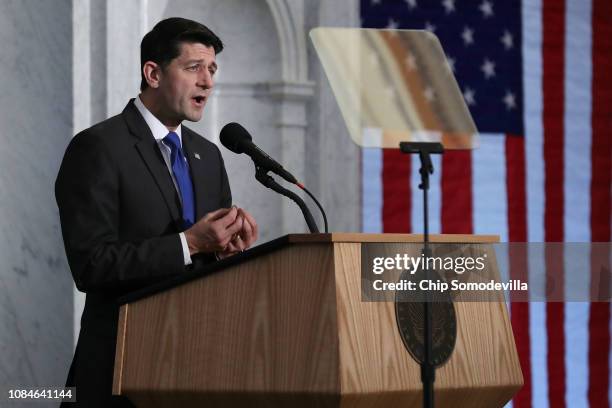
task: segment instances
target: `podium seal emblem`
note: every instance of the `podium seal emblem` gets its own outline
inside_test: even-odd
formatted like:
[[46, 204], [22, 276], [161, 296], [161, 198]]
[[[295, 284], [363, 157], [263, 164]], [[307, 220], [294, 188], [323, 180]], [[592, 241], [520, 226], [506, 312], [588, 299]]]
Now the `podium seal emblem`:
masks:
[[[395, 309], [397, 326], [404, 345], [414, 360], [420, 363], [424, 363], [424, 303], [426, 296], [424, 291], [407, 294], [397, 290], [395, 297]], [[455, 309], [450, 295], [437, 293], [430, 300], [432, 315], [432, 349], [431, 363], [436, 367], [443, 365], [450, 357], [454, 349], [457, 329]], [[399, 279], [414, 279], [415, 275], [409, 276], [407, 271], [404, 271]], [[431, 271], [428, 273], [438, 275]], [[411, 295], [411, 299], [406, 298]]]

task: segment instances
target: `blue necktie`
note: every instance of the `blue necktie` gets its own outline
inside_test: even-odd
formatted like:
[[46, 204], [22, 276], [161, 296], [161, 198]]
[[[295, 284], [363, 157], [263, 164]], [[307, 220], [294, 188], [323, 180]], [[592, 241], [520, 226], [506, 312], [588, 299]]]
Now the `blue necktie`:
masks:
[[194, 199], [193, 186], [184, 154], [182, 150], [178, 135], [174, 132], [170, 132], [163, 140], [167, 146], [171, 148], [171, 164], [175, 179], [178, 186], [182, 201], [182, 212], [184, 225], [185, 229], [191, 227], [194, 223], [195, 218]]

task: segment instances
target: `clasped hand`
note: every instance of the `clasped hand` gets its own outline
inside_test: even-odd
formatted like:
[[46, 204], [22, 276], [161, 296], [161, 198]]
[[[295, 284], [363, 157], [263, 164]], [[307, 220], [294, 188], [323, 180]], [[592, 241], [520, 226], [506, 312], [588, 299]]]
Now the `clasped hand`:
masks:
[[223, 208], [207, 214], [196, 223], [192, 227], [185, 231], [185, 235], [191, 255], [203, 252], [208, 253], [215, 252], [221, 259], [242, 251], [248, 248], [257, 240], [258, 234], [258, 226], [251, 214], [246, 211], [235, 206], [229, 208]]

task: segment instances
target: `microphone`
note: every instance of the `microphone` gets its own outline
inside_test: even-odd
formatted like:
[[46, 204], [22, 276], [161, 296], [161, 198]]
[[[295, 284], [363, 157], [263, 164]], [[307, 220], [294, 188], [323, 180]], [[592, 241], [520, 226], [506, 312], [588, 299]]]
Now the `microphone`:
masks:
[[311, 197], [318, 207], [322, 214], [326, 234], [328, 231], [328, 224], [326, 215], [321, 205], [305, 186], [300, 182], [280, 164], [268, 155], [252, 142], [252, 137], [247, 130], [238, 123], [233, 122], [225, 125], [220, 132], [220, 142], [229, 150], [238, 154], [244, 153], [251, 157], [256, 166], [256, 179], [265, 186], [289, 198], [298, 204], [303, 213], [309, 228], [311, 232], [318, 232], [318, 229], [307, 206], [300, 197], [276, 182], [267, 172], [271, 171], [291, 183], [296, 185]]
[[292, 184], [301, 185], [293, 175], [283, 168], [283, 166], [268, 155], [252, 142], [252, 137], [246, 129], [238, 123], [233, 122], [225, 125], [220, 132], [220, 141], [226, 148], [235, 153], [239, 154], [244, 153], [251, 157], [256, 166], [272, 172], [276, 174]]

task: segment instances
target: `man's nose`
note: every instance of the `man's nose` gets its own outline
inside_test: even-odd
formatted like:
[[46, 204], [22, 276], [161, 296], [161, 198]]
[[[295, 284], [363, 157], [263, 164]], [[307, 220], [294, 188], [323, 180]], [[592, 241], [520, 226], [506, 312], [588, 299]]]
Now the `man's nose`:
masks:
[[198, 78], [198, 83], [197, 85], [205, 89], [209, 89], [213, 87], [214, 83], [212, 75], [208, 70], [203, 70], [203, 72]]

